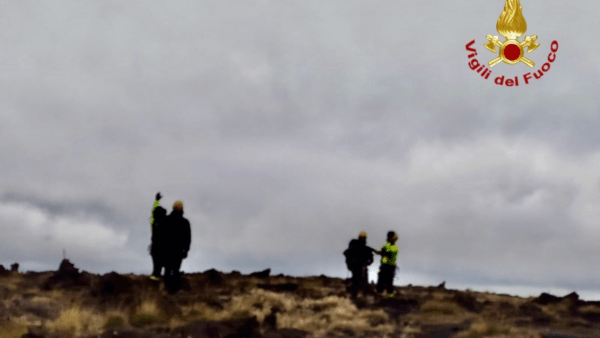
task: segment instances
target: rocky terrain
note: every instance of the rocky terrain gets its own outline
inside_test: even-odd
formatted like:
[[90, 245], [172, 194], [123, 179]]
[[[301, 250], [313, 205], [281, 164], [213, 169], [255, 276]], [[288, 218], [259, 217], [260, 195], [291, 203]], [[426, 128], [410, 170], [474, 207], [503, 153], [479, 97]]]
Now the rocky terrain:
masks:
[[299, 278], [281, 275], [272, 276], [269, 269], [245, 276], [238, 272], [224, 273], [212, 269], [201, 273], [184, 274], [182, 290], [173, 295], [168, 294], [161, 283], [150, 280], [147, 275], [91, 274], [76, 268], [65, 259], [57, 271], [20, 273], [16, 265], [9, 271], [0, 265], [0, 338], [49, 338], [77, 337], [92, 338], [236, 338], [383, 337], [512, 337], [564, 338], [569, 337], [600, 337], [600, 302], [584, 302], [575, 293], [559, 298], [544, 293], [538, 297], [524, 298], [482, 292], [447, 290], [443, 284], [436, 287], [408, 286], [395, 288], [395, 298], [383, 298], [371, 293], [351, 301], [346, 290], [347, 280], [323, 276]]

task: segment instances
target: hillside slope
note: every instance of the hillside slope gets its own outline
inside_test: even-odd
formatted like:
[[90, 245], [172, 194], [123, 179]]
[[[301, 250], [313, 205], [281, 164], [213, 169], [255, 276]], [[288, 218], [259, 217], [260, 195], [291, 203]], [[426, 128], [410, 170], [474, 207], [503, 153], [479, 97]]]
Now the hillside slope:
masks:
[[575, 293], [561, 298], [543, 294], [538, 297], [526, 298], [468, 291], [448, 290], [442, 287], [396, 287], [394, 298], [383, 298], [371, 293], [352, 302], [346, 290], [347, 280], [323, 276], [300, 278], [280, 275], [271, 276], [269, 270], [247, 275], [238, 272], [224, 273], [215, 270], [183, 275], [183, 287], [177, 294], [169, 295], [161, 283], [149, 280], [147, 276], [113, 273], [98, 275], [80, 272], [69, 261], [63, 261], [58, 271], [17, 273], [0, 269], [0, 337], [53, 338], [73, 337], [96, 338], [165, 338], [250, 337], [254, 338], [381, 337], [512, 337], [600, 337], [600, 302], [583, 302]]

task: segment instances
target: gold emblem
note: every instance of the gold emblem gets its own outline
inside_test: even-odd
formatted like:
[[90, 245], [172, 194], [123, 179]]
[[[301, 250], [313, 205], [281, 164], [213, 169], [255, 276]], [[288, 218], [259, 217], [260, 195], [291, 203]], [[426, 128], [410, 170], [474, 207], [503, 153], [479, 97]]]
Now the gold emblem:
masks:
[[487, 64], [491, 67], [502, 61], [511, 65], [522, 62], [528, 66], [533, 68], [535, 63], [524, 56], [525, 47], [527, 47], [527, 53], [533, 52], [540, 44], [535, 42], [537, 35], [530, 36], [526, 36], [523, 42], [519, 42], [518, 38], [526, 32], [527, 26], [525, 19], [522, 14], [522, 7], [519, 0], [506, 0], [504, 10], [501, 14], [497, 22], [497, 31], [506, 38], [506, 41], [500, 42], [497, 36], [486, 35], [486, 37], [489, 42], [483, 45], [489, 50], [496, 53], [496, 46], [499, 46], [499, 56]]

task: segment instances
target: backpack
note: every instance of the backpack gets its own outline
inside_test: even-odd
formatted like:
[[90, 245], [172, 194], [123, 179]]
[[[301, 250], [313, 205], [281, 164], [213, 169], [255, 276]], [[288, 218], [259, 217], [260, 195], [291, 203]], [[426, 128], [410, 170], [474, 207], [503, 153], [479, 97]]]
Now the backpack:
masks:
[[357, 253], [356, 250], [356, 246], [354, 240], [350, 242], [348, 249], [345, 250], [344, 253], [346, 265], [348, 269], [348, 270], [353, 271], [356, 267], [358, 262], [356, 258]]

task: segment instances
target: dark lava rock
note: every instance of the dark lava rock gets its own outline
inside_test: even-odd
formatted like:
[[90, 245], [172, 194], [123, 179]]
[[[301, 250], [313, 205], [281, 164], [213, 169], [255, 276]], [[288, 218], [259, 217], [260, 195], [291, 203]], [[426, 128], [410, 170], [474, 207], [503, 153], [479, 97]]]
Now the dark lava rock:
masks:
[[9, 275], [9, 271], [2, 265], [0, 265], [0, 276], [5, 276]]
[[523, 316], [527, 316], [531, 317], [531, 320], [534, 325], [546, 326], [550, 324], [552, 320], [550, 316], [544, 313], [541, 308], [534, 304], [530, 303], [525, 303], [518, 307], [519, 314]]
[[[89, 286], [91, 282], [91, 278], [90, 274], [86, 273], [80, 273], [70, 261], [64, 259], [59, 266], [59, 270], [55, 272], [43, 283], [41, 287], [45, 290], [49, 290], [59, 288], [68, 288], [80, 286]], [[30, 277], [34, 277], [33, 275]]]
[[438, 284], [437, 288], [444, 289], [445, 289], [445, 281], [443, 282], [439, 285]]
[[479, 313], [483, 310], [484, 306], [481, 302], [477, 301], [474, 296], [466, 293], [458, 292], [460, 293], [456, 293], [452, 299], [454, 301], [461, 306], [471, 312]]
[[528, 316], [533, 316], [542, 315], [543, 313], [542, 309], [538, 306], [534, 304], [530, 303], [525, 303], [519, 306], [519, 311], [521, 315]]
[[63, 259], [59, 267], [59, 272], [63, 273], [64, 274], [71, 274], [76, 275], [79, 273], [79, 269], [75, 268], [74, 264], [69, 261], [70, 260], [64, 259]]
[[214, 295], [208, 295], [204, 297], [199, 301], [216, 310], [224, 310], [224, 306], [222, 302]]
[[295, 329], [282, 329], [278, 330], [268, 330], [264, 333], [263, 337], [266, 338], [305, 338], [309, 336], [309, 333], [307, 332]]
[[218, 285], [224, 283], [224, 279], [221, 272], [218, 271], [214, 269], [211, 269], [204, 272], [207, 275], [209, 283], [213, 285]]
[[205, 338], [221, 337], [234, 338], [260, 338], [261, 336], [258, 330], [259, 324], [255, 317], [242, 319], [216, 322], [195, 321], [184, 326], [172, 330], [171, 334], [176, 337]]
[[540, 333], [540, 337], [543, 338], [587, 338], [590, 336], [586, 335], [582, 335], [569, 333], [551, 332], [549, 333]]
[[235, 277], [240, 277], [241, 275], [241, 273], [239, 271], [235, 270], [233, 270], [230, 274], [230, 276]]
[[579, 299], [579, 295], [575, 292], [573, 292], [561, 298], [569, 300], [578, 301]]
[[113, 271], [100, 277], [100, 295], [107, 296], [125, 294], [129, 293], [133, 287], [133, 283], [128, 277], [122, 276], [117, 273]]
[[471, 321], [464, 321], [466, 322], [455, 324], [445, 324], [425, 325], [421, 327], [422, 333], [416, 335], [416, 337], [421, 338], [449, 338], [454, 337], [457, 332], [467, 329], [470, 325]]
[[271, 269], [269, 268], [259, 272], [254, 272], [250, 274], [251, 277], [266, 278], [268, 278], [270, 275]]
[[18, 272], [19, 264], [17, 263], [15, 263], [11, 265], [11, 272]]
[[561, 300], [560, 298], [547, 293], [542, 293], [540, 296], [533, 300], [533, 303], [540, 304], [540, 305], [555, 304], [560, 302]]
[[376, 307], [382, 308], [389, 314], [395, 316], [401, 315], [409, 313], [418, 309], [419, 305], [418, 301], [413, 299], [405, 300], [406, 299], [387, 298], [383, 298], [376, 303]]
[[578, 316], [590, 322], [595, 323], [599, 323], [600, 321], [600, 313], [594, 312], [589, 312], [587, 313], [579, 313]]
[[266, 317], [265, 315], [264, 321], [263, 323], [266, 328], [269, 328], [275, 330], [277, 329], [277, 323], [276, 314], [282, 311], [281, 310], [278, 306], [273, 306], [275, 307], [272, 307], [270, 312]]
[[27, 329], [27, 333], [21, 336], [21, 338], [60, 338], [60, 336], [55, 334], [51, 334], [45, 331], [42, 327], [38, 326], [28, 326]]
[[103, 334], [98, 337], [103, 338], [148, 338], [152, 337], [152, 338], [156, 337], [154, 335], [150, 336], [147, 332], [137, 331], [130, 331], [112, 330], [108, 330], [103, 333]]
[[281, 284], [257, 284], [256, 287], [267, 290], [275, 292], [293, 292], [297, 290], [299, 286], [298, 284], [292, 283], [285, 283]]

